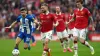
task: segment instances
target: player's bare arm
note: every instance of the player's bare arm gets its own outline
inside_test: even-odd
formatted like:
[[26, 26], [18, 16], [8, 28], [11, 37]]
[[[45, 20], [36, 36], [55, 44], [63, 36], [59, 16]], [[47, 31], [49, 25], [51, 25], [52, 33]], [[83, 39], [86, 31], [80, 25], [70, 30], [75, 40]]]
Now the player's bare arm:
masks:
[[65, 22], [66, 25], [70, 24], [69, 23], [74, 21], [75, 20], [74, 16], [71, 20]]
[[14, 22], [8, 27], [5, 28], [11, 28], [15, 26], [17, 22], [16, 20], [15, 22]]
[[54, 28], [55, 27], [59, 25], [59, 22], [57, 20], [56, 23], [53, 23]]
[[93, 17], [91, 16], [88, 17], [90, 18], [92, 25], [92, 29], [95, 30], [95, 25], [94, 24]]

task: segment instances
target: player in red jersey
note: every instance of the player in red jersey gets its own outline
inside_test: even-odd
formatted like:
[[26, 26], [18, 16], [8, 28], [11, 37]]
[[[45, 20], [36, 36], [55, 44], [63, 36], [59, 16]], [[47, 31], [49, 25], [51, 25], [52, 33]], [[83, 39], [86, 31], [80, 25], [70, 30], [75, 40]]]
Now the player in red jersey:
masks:
[[[73, 9], [72, 7], [69, 7], [69, 12], [67, 20], [68, 28], [67, 30], [69, 35], [69, 44], [71, 39], [73, 41], [74, 40], [73, 37], [73, 32], [75, 24], [75, 21], [73, 21], [69, 23], [69, 22], [72, 18], [74, 16]], [[74, 45], [71, 47], [74, 48]]]
[[[88, 19], [90, 18], [92, 21], [93, 24], [93, 19], [91, 15], [91, 14], [87, 8], [84, 8], [82, 4], [84, 2], [81, 0], [77, 0], [76, 3], [77, 7], [74, 11], [74, 14], [75, 26], [73, 34], [74, 38], [74, 56], [78, 56], [77, 50], [78, 50], [77, 40], [78, 42], [77, 38], [78, 40], [78, 36], [81, 43], [89, 48], [90, 48], [92, 56], [94, 53], [94, 48], [85, 40], [86, 38], [87, 29], [88, 25]], [[70, 20], [70, 22], [71, 22], [71, 21]], [[94, 30], [94, 27], [93, 28]]]
[[[52, 32], [53, 26], [57, 26], [58, 24], [58, 23], [54, 17], [54, 15], [53, 14], [49, 12], [48, 8], [48, 4], [44, 3], [41, 5], [41, 11], [42, 13], [40, 15], [40, 25], [41, 23], [40, 27], [41, 35], [43, 42], [43, 48], [44, 48], [42, 56], [46, 56], [47, 52], [48, 54], [48, 56], [51, 56], [50, 52], [50, 48], [48, 46], [49, 41], [52, 39]], [[57, 22], [54, 24], [52, 23]]]
[[59, 22], [58, 26], [56, 26], [57, 35], [60, 40], [61, 44], [63, 48], [63, 52], [66, 52], [66, 46], [67, 48], [67, 49], [70, 53], [71, 52], [73, 51], [69, 48], [68, 44], [69, 46], [68, 41], [68, 34], [66, 30], [66, 24], [65, 26], [66, 19], [65, 14], [61, 12], [60, 7], [58, 5], [56, 8], [56, 13], [54, 15], [58, 22]]

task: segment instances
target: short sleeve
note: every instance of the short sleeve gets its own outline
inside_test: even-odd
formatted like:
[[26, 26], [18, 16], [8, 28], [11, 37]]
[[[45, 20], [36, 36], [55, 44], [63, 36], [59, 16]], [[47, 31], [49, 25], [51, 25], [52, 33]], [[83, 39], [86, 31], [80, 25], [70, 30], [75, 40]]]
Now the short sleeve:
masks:
[[64, 17], [63, 18], [64, 22], [66, 22], [66, 16], [67, 15], [63, 14]]
[[73, 18], [76, 18], [76, 12], [77, 8], [76, 10], [75, 8]]
[[31, 20], [33, 23], [33, 17], [29, 15], [30, 22]]
[[32, 14], [32, 16], [35, 20], [36, 15], [35, 17], [35, 14]]
[[20, 16], [19, 16], [16, 21], [19, 22], [20, 22]]
[[86, 12], [88, 16], [92, 16], [91, 15], [90, 11], [86, 8]]

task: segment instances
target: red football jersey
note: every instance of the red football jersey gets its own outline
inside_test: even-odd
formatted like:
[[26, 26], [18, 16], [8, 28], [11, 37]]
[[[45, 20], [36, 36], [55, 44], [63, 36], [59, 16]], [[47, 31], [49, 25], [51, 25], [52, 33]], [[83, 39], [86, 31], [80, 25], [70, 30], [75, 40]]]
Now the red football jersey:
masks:
[[[69, 23], [68, 26], [69, 29], [73, 29], [75, 25], [75, 21], [73, 21]], [[72, 14], [68, 14], [68, 18], [67, 21], [69, 22], [72, 18], [74, 15], [75, 14], [70, 15]]]
[[82, 8], [81, 10], [77, 9], [74, 10], [75, 20], [75, 28], [82, 29], [88, 27], [88, 20], [90, 15], [91, 15], [90, 11], [86, 8]]
[[64, 13], [59, 13], [61, 14], [54, 14], [55, 17], [59, 23], [59, 24], [56, 28], [57, 33], [58, 32], [61, 32], [65, 30], [66, 28], [65, 24], [66, 18]]
[[41, 12], [40, 17], [41, 27], [40, 28], [41, 32], [47, 32], [53, 29], [53, 22], [57, 20], [55, 19], [53, 14], [49, 13], [46, 14], [42, 13]]

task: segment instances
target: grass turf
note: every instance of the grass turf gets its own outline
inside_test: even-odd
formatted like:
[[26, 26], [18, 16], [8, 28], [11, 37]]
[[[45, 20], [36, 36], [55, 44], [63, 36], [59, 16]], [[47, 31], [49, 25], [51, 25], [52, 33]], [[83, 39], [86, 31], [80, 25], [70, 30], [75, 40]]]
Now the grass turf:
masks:
[[[5, 40], [0, 40], [0, 56], [12, 56], [12, 51], [14, 47], [15, 42], [16, 41], [11, 39], [7, 39]], [[42, 42], [41, 41], [37, 41], [37, 45], [35, 47], [31, 47], [31, 50], [30, 51], [26, 50], [25, 51], [23, 47], [23, 43], [22, 41], [19, 47], [20, 52], [20, 56], [41, 56], [43, 48], [42, 50]], [[79, 56], [100, 56], [100, 42], [88, 42], [94, 47], [95, 51], [95, 54], [93, 55], [91, 55], [90, 50], [86, 47], [83, 45], [79, 43], [78, 48], [79, 46], [79, 48], [78, 52]], [[61, 47], [59, 42], [53, 41], [51, 41], [49, 45], [51, 49], [52, 53], [52, 56], [73, 56], [73, 52], [71, 53], [69, 52], [63, 53], [63, 51]]]

